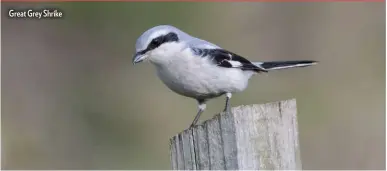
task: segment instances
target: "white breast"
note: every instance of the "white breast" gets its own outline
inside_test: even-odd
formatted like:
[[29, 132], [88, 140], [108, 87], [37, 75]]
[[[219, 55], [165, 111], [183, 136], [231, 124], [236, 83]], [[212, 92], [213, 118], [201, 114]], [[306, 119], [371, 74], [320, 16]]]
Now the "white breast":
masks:
[[157, 57], [165, 59], [152, 62], [156, 65], [159, 78], [172, 90], [179, 94], [194, 98], [209, 98], [216, 97], [228, 92], [232, 93], [242, 91], [247, 87], [249, 78], [253, 75], [253, 71], [243, 71], [237, 68], [226, 68], [215, 66], [208, 58], [198, 57], [193, 55], [189, 48], [174, 54], [169, 54], [170, 56], [159, 56]]

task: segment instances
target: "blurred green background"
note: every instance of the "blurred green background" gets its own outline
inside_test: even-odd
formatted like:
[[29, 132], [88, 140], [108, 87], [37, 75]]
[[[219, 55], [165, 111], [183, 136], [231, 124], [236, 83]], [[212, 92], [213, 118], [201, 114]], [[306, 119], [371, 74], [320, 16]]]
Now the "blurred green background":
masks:
[[[307, 59], [320, 61], [320, 65], [259, 75], [251, 79], [249, 87], [244, 93], [234, 94], [231, 102], [234, 107], [243, 104], [257, 104], [293, 98], [297, 98], [301, 153], [303, 169], [384, 169], [385, 163], [385, 3], [350, 2], [302, 3], [154, 3], [94, 3], [2, 3], [2, 169], [170, 169], [169, 156], [169, 138], [189, 126], [196, 113], [197, 107], [194, 100], [174, 94], [161, 83], [154, 72], [153, 66], [148, 63], [133, 66], [131, 62], [135, 41], [142, 32], [156, 25], [165, 24], [173, 25], [193, 35], [210, 41], [254, 61]], [[50, 20], [12, 19], [7, 17], [9, 8], [29, 8], [35, 7], [61, 8], [65, 15], [64, 19]], [[208, 109], [200, 120], [208, 119], [223, 109], [224, 97], [208, 102]]]

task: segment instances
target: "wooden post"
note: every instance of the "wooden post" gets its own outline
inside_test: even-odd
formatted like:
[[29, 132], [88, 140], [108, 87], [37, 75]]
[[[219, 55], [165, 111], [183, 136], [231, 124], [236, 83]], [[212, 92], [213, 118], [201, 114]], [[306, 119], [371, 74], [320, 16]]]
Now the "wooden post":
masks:
[[297, 116], [296, 99], [282, 101], [265, 104], [242, 106], [232, 108], [230, 113], [223, 113], [216, 115], [213, 119], [208, 120], [192, 129], [188, 129], [171, 138], [170, 148], [172, 167], [175, 170], [227, 170], [231, 169], [236, 170], [275, 170], [279, 169], [294, 170], [302, 169], [300, 156], [297, 123]]

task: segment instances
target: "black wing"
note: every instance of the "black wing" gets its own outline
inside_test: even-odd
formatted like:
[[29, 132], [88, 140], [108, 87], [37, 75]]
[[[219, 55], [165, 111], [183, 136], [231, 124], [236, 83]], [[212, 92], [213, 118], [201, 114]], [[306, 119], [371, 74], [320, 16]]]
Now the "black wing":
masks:
[[253, 64], [248, 60], [236, 54], [223, 49], [206, 49], [194, 48], [193, 51], [198, 56], [211, 58], [211, 59], [214, 63], [215, 64], [220, 67], [231, 68], [239, 68], [242, 70], [251, 70], [257, 72], [267, 72], [266, 70], [257, 66]]

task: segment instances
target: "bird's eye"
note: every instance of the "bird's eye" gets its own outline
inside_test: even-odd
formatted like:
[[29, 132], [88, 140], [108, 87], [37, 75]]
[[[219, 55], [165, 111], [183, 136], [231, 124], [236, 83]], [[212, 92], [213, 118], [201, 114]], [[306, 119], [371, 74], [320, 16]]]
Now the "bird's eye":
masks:
[[155, 48], [159, 46], [160, 46], [161, 42], [161, 40], [159, 39], [154, 39], [153, 41], [152, 39], [151, 45], [150, 43], [151, 48]]
[[154, 45], [156, 45], [160, 44], [160, 40], [159, 39], [155, 39], [153, 42]]

